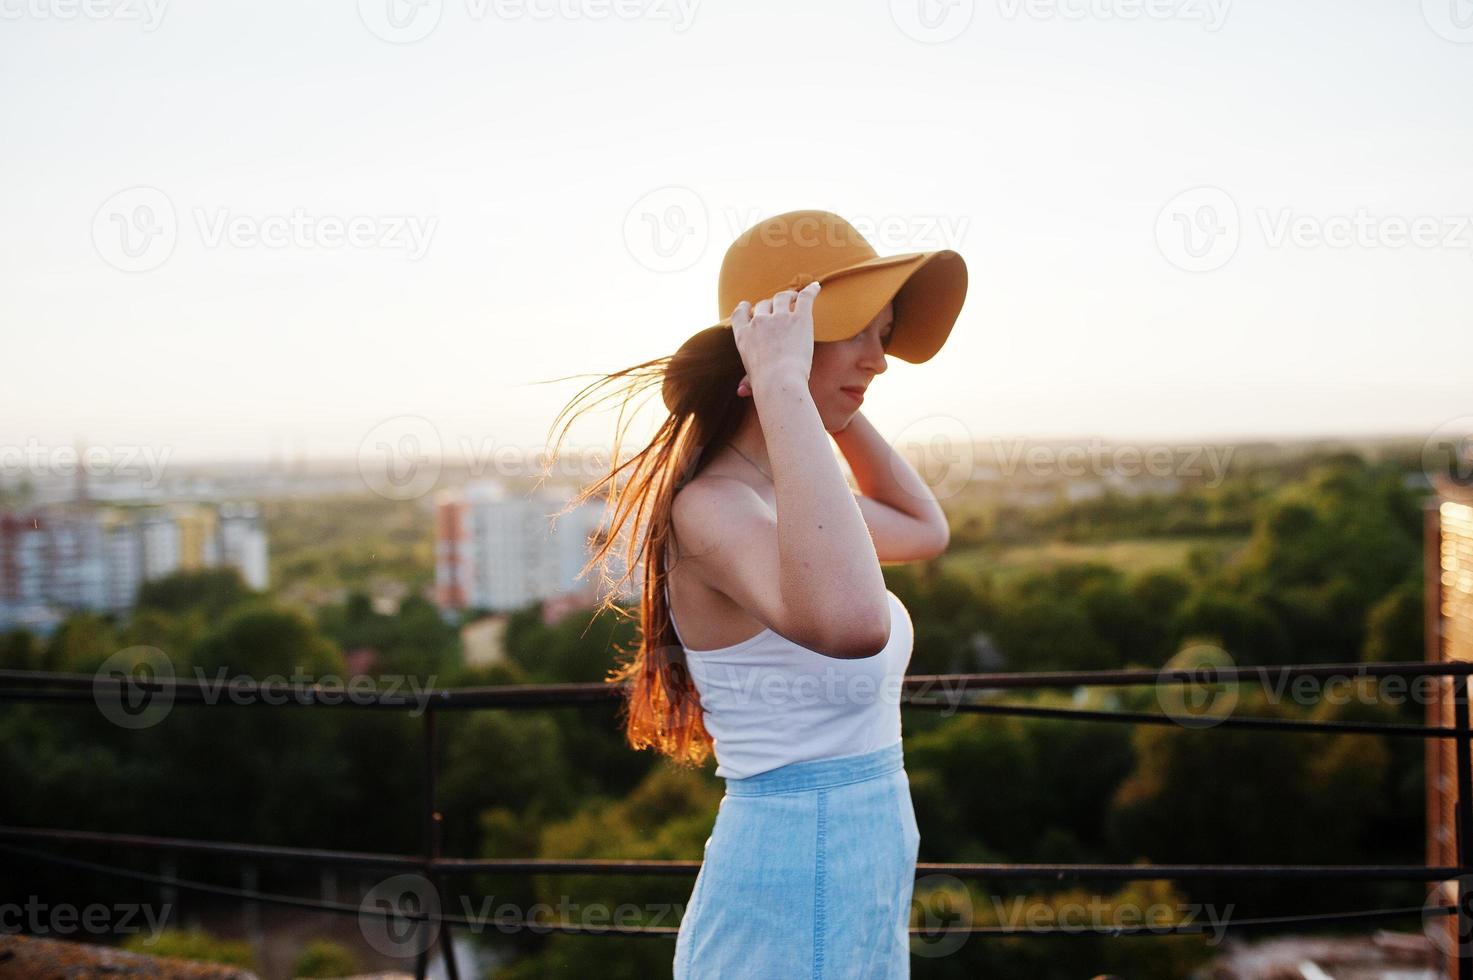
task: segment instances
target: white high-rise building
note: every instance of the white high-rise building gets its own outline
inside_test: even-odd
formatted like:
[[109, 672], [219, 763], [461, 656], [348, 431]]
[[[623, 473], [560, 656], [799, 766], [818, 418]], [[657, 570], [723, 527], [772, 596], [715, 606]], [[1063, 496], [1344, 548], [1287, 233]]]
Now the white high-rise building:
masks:
[[143, 583], [186, 569], [235, 567], [251, 589], [266, 589], [269, 577], [266, 535], [260, 510], [254, 503], [223, 504], [217, 509], [198, 506], [142, 510], [73, 505], [21, 514], [0, 514], [0, 628], [58, 621], [60, 611], [125, 612], [134, 606]]
[[92, 611], [107, 609], [106, 569], [102, 529], [95, 515], [89, 512], [62, 515], [49, 521], [49, 553], [47, 557], [48, 596], [53, 603], [69, 608]]
[[545, 490], [524, 497], [493, 481], [478, 481], [456, 490], [443, 491], [435, 501], [436, 603], [445, 611], [473, 609], [507, 613], [535, 602], [581, 596], [591, 605], [597, 598], [597, 568], [578, 576], [592, 554], [592, 543], [602, 524], [604, 501], [592, 499], [565, 513], [559, 513], [569, 501]]
[[174, 521], [167, 514], [155, 512], [143, 517], [138, 523], [142, 557], [143, 579], [149, 581], [169, 575], [180, 568], [180, 533]]
[[104, 557], [107, 585], [106, 605], [111, 611], [120, 612], [132, 608], [144, 579], [143, 539], [136, 525], [110, 513], [104, 517], [102, 524]]
[[263, 590], [268, 586], [269, 570], [267, 540], [259, 508], [255, 503], [223, 504], [219, 511], [218, 535], [220, 563], [239, 569], [244, 580], [252, 589]]

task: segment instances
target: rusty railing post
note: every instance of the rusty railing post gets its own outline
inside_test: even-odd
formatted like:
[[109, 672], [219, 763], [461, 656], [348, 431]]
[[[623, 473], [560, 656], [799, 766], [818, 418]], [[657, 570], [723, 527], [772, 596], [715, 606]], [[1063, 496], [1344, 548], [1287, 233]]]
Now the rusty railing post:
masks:
[[[1470, 834], [1473, 830], [1473, 759], [1470, 755], [1473, 739], [1469, 721], [1469, 678], [1465, 675], [1457, 677], [1454, 687], [1454, 715], [1457, 779], [1456, 826], [1457, 863], [1461, 870], [1470, 865]], [[1473, 961], [1469, 955], [1469, 942], [1473, 935], [1473, 875], [1459, 871], [1457, 892], [1456, 935], [1457, 972], [1458, 980], [1473, 980]]]
[[[436, 713], [432, 704], [427, 704], [423, 717], [424, 782], [423, 845], [427, 862], [437, 860], [442, 855], [442, 836], [443, 818], [436, 805], [437, 763], [437, 734]], [[449, 980], [459, 980], [458, 968], [453, 946], [453, 935], [449, 922], [441, 920], [433, 942], [420, 951], [416, 960], [416, 980], [424, 980], [430, 953], [436, 943], [440, 944]], [[431, 869], [427, 876], [435, 895], [442, 895], [443, 878]], [[437, 902], [436, 914], [444, 914], [443, 903]]]

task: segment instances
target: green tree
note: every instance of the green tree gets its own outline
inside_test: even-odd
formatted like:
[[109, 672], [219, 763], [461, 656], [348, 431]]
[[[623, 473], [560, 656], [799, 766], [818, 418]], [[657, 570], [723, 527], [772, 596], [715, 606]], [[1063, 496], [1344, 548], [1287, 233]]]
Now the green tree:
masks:
[[[1107, 823], [1112, 840], [1124, 855], [1160, 863], [1343, 863], [1370, 843], [1368, 830], [1385, 814], [1389, 752], [1384, 740], [1370, 736], [1270, 732], [1232, 728], [1193, 730], [1163, 726], [1141, 726], [1135, 733], [1136, 768], [1117, 789]], [[1281, 882], [1250, 880], [1204, 881], [1191, 884], [1192, 897], [1220, 906], [1237, 902], [1238, 915], [1271, 914], [1354, 907], [1356, 901], [1375, 903], [1376, 887], [1346, 882], [1297, 882], [1289, 889]], [[1243, 692], [1235, 713], [1239, 716], [1304, 717], [1303, 708], [1256, 693]], [[1308, 714], [1313, 718], [1334, 719], [1338, 709], [1324, 702]]]
[[[659, 860], [701, 860], [705, 840], [711, 835], [721, 791], [711, 776], [671, 765], [659, 765], [623, 800], [592, 799], [574, 816], [545, 826], [540, 834], [542, 857]], [[631, 925], [676, 926], [683, 911], [695, 879], [650, 876], [546, 875], [536, 880], [531, 900], [544, 906], [539, 918], [544, 921], [562, 905], [574, 922], [602, 925], [618, 922]], [[642, 980], [646, 976], [668, 974], [672, 952], [669, 943], [549, 934], [541, 937], [522, 934], [517, 942], [528, 954], [495, 975], [500, 980], [553, 976], [593, 976]], [[508, 894], [485, 882], [481, 894]], [[609, 944], [618, 943], [616, 956]]]
[[240, 604], [253, 594], [237, 570], [233, 566], [208, 569], [181, 571], [143, 584], [139, 591], [137, 604], [139, 608], [177, 614], [198, 610], [213, 620]]

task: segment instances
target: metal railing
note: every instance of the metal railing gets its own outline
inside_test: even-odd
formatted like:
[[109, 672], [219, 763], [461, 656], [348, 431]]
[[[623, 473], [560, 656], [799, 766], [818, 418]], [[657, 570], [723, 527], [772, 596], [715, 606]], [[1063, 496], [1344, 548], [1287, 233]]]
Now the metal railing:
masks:
[[[1473, 935], [1473, 868], [1467, 858], [1473, 824], [1473, 732], [1469, 723], [1468, 690], [1473, 663], [1401, 663], [1056, 672], [919, 675], [904, 678], [901, 705], [920, 709], [1106, 723], [1183, 725], [1180, 719], [1165, 713], [1099, 710], [965, 700], [980, 692], [1256, 682], [1282, 685], [1299, 678], [1445, 677], [1453, 681], [1453, 726], [1239, 717], [1213, 718], [1212, 727], [1455, 740], [1457, 752], [1456, 866], [1397, 865], [1035, 864], [919, 863], [915, 873], [1008, 879], [1093, 879], [1123, 881], [1238, 879], [1433, 881], [1459, 879], [1458, 904], [1242, 919], [1216, 924], [1229, 929], [1378, 921], [1412, 916], [1456, 915], [1460, 939]], [[299, 708], [303, 707], [382, 710], [422, 709], [423, 789], [422, 852], [418, 855], [264, 846], [221, 841], [0, 826], [0, 851], [63, 866], [248, 901], [361, 916], [374, 911], [357, 905], [261, 892], [144, 873], [20, 846], [24, 844], [105, 845], [133, 850], [216, 855], [252, 860], [283, 859], [315, 866], [392, 869], [422, 873], [438, 890], [445, 877], [482, 873], [695, 876], [700, 861], [565, 859], [459, 859], [441, 855], [443, 816], [437, 806], [437, 717], [441, 711], [550, 708], [606, 703], [620, 696], [617, 686], [604, 683], [543, 684], [445, 689], [415, 694], [364, 692], [350, 700], [316, 686], [236, 681], [223, 687], [228, 694], [291, 695], [282, 699], [219, 697], [221, 687], [177, 679], [0, 670], [0, 702], [92, 703], [101, 696], [121, 696], [123, 690], [167, 692], [176, 706]], [[972, 924], [942, 931], [988, 936], [1045, 935], [1184, 935], [1208, 931], [1208, 923], [1101, 927], [1057, 927], [1029, 930]], [[571, 934], [672, 938], [679, 926], [631, 926], [496, 920], [503, 930], [532, 929]], [[436, 933], [449, 977], [459, 980], [450, 928], [477, 924], [462, 916], [384, 910], [384, 914], [442, 926]], [[1458, 980], [1473, 980], [1473, 961], [1459, 942]], [[432, 943], [416, 955], [416, 975], [424, 978]], [[911, 935], [936, 936], [936, 930], [911, 928]]]

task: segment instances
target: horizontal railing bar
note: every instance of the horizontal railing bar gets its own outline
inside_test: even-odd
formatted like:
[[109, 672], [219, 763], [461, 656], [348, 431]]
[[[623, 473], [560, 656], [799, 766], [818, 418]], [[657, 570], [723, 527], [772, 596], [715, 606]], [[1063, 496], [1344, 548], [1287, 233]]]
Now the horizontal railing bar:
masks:
[[1008, 716], [1089, 721], [1170, 725], [1192, 730], [1220, 727], [1231, 728], [1351, 734], [1356, 733], [1425, 738], [1453, 738], [1458, 734], [1455, 728], [1400, 723], [1317, 721], [1255, 717], [1197, 717], [1188, 715], [1182, 720], [1157, 712], [1110, 711], [1003, 703], [964, 702], [960, 703], [909, 701], [909, 706]]
[[[996, 864], [922, 862], [917, 864], [917, 877], [933, 874], [1015, 880], [1088, 878], [1127, 881], [1163, 881], [1209, 879], [1266, 879], [1440, 881], [1455, 877], [1469, 869], [1412, 865], [1150, 865], [1128, 864]], [[438, 859], [436, 869], [446, 873], [669, 874], [698, 872], [700, 861], [637, 862], [543, 859]]]
[[5, 840], [127, 847], [148, 850], [234, 856], [259, 860], [282, 859], [324, 865], [375, 867], [421, 871], [426, 865], [425, 859], [409, 855], [250, 844], [244, 843], [157, 836], [0, 825], [0, 840]]
[[[1214, 727], [1330, 733], [1353, 733], [1426, 738], [1455, 738], [1456, 728], [1402, 723], [1323, 721], [1245, 717], [1200, 718], [1188, 715], [1181, 719], [1157, 712], [1112, 711], [1004, 703], [925, 700], [910, 696], [900, 700], [902, 706], [923, 709], [978, 713], [1007, 716], [1120, 723], [1170, 725], [1188, 729], [1202, 729]], [[0, 688], [0, 701], [92, 703], [96, 698], [92, 691], [16, 691]], [[389, 710], [406, 707], [448, 708], [508, 707], [512, 705], [490, 705], [444, 704], [437, 697], [421, 706], [411, 699], [368, 701], [353, 705], [305, 700], [294, 705], [300, 707], [332, 707], [353, 706]], [[211, 701], [187, 691], [183, 696], [176, 696], [172, 704], [183, 707], [216, 706], [233, 704], [227, 700]], [[558, 707], [551, 698], [535, 701], [540, 707]], [[250, 702], [265, 707], [280, 707], [289, 703]], [[593, 702], [601, 698], [579, 696], [576, 702]], [[612, 695], [612, 690], [599, 693]]]
[[906, 687], [927, 686], [956, 691], [958, 683], [967, 691], [1045, 687], [1101, 687], [1199, 683], [1212, 684], [1256, 681], [1263, 683], [1285, 682], [1302, 677], [1324, 679], [1344, 677], [1349, 680], [1380, 677], [1459, 676], [1473, 675], [1473, 662], [1408, 662], [1386, 663], [1312, 664], [1256, 666], [1138, 669], [1060, 672], [1012, 672], [929, 675], [913, 675], [906, 678]]
[[[249, 890], [124, 869], [0, 843], [0, 850], [48, 862], [175, 888], [237, 898], [242, 900], [328, 912], [357, 915], [374, 914], [418, 921], [431, 920], [444, 924], [466, 926], [474, 931], [490, 926], [503, 929], [512, 924], [498, 919], [475, 920], [465, 917], [382, 909], [374, 905], [352, 905], [345, 903]], [[524, 929], [592, 935], [615, 934], [673, 939], [679, 927], [658, 927], [592, 926], [521, 922], [517, 931]]]
[[[175, 697], [194, 695], [218, 698], [234, 693], [267, 693], [321, 706], [425, 706], [438, 709], [539, 706], [596, 702], [614, 698], [621, 685], [598, 682], [510, 685], [430, 689], [415, 692], [354, 690], [346, 683], [319, 685], [268, 684], [254, 680], [215, 683], [177, 678], [139, 679], [108, 675], [31, 671], [0, 670], [0, 685], [36, 686], [88, 692], [125, 683], [141, 690], [171, 690]], [[1473, 663], [1437, 662], [1184, 668], [1178, 669], [916, 675], [903, 678], [903, 690], [930, 693], [938, 688], [948, 696], [989, 690], [1038, 688], [1243, 683], [1282, 684], [1297, 678], [1340, 679], [1350, 680], [1389, 677], [1452, 677], [1473, 675]], [[0, 695], [13, 698], [25, 691], [6, 688]]]
[[[171, 693], [171, 706], [186, 707], [297, 707], [354, 708], [386, 710], [417, 709], [422, 711], [437, 707], [426, 699], [424, 704], [414, 698], [400, 695], [387, 695], [370, 699], [367, 695], [348, 696], [343, 694], [328, 695], [309, 691], [268, 691], [262, 696], [253, 696], [250, 701], [236, 702], [224, 691], [212, 696], [181, 687]], [[33, 702], [94, 703], [97, 695], [94, 691], [72, 690], [40, 690], [0, 688], [0, 702]], [[264, 700], [279, 695], [284, 699], [279, 701]], [[247, 693], [242, 689], [236, 689], [236, 694]], [[160, 689], [141, 686], [156, 691]]]
[[[534, 931], [590, 935], [619, 935], [650, 938], [675, 938], [680, 926], [644, 926], [634, 927], [590, 925], [562, 922], [550, 923], [493, 917], [473, 919], [463, 916], [367, 908], [357, 905], [247, 890], [123, 869], [2, 844], [0, 850], [44, 861], [181, 889], [228, 896], [250, 901], [344, 914], [395, 914], [398, 918], [460, 926], [478, 932], [492, 926], [501, 932]], [[1456, 906], [1422, 906], [1400, 908], [1238, 919], [1224, 919], [1162, 925], [1019, 928], [1009, 926], [975, 925], [941, 929], [909, 927], [908, 935], [930, 940], [953, 934], [1006, 937], [1099, 936], [1115, 937], [1192, 935], [1236, 929], [1292, 925], [1329, 924], [1455, 914]]]
[[[659, 875], [695, 875], [700, 869], [701, 861], [657, 860], [510, 858], [475, 859], [441, 858], [431, 860], [405, 855], [260, 845], [190, 839], [43, 828], [0, 826], [0, 840], [105, 845], [270, 859], [296, 860], [304, 863], [428, 870], [450, 874], [496, 873], [517, 874]], [[1344, 879], [1367, 880], [1442, 881], [1472, 872], [1473, 868], [1408, 865], [1361, 865], [1059, 864], [919, 863], [916, 875], [943, 873], [957, 876], [1006, 879], [1083, 878], [1134, 881], [1199, 879], [1288, 878], [1319, 880]]]

